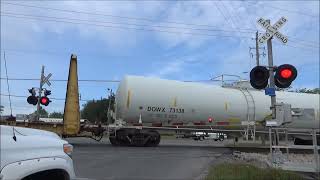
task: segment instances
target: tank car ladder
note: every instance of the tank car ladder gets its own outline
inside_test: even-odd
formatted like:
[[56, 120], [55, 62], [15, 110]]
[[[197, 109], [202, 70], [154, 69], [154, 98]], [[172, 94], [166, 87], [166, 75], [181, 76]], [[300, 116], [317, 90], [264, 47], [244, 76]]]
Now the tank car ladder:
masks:
[[239, 88], [239, 89], [243, 94], [246, 100], [247, 106], [247, 121], [242, 122], [242, 125], [246, 125], [245, 132], [245, 136], [246, 140], [249, 140], [249, 134], [253, 139], [254, 142], [255, 140], [255, 134], [256, 130], [255, 121], [256, 116], [255, 113], [255, 102], [253, 97], [249, 90], [246, 88]]

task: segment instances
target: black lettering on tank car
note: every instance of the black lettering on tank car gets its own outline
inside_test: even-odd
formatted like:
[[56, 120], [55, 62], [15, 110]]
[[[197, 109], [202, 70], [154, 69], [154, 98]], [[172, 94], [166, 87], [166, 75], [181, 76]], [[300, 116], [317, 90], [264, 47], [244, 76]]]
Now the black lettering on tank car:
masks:
[[147, 109], [147, 111], [158, 112], [166, 112], [165, 109], [165, 107], [150, 107], [150, 105]]

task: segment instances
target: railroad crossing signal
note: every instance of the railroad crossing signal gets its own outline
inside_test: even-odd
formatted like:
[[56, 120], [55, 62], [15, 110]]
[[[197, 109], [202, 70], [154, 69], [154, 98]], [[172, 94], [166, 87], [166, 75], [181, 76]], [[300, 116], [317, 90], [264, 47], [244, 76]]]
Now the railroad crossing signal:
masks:
[[280, 88], [286, 88], [290, 86], [293, 80], [295, 80], [297, 76], [297, 71], [295, 67], [289, 64], [284, 64], [278, 67], [277, 68], [276, 73], [274, 79], [275, 77], [275, 85]]
[[266, 67], [262, 66], [255, 66], [250, 72], [250, 84], [256, 89], [264, 89], [268, 84], [269, 75], [269, 71]]
[[42, 105], [49, 106], [47, 105], [51, 102], [48, 97], [44, 96], [40, 98], [40, 102]]
[[272, 37], [274, 36], [284, 44], [285, 44], [288, 42], [288, 38], [284, 35], [279, 32], [278, 30], [288, 21], [285, 17], [281, 17], [273, 26], [266, 20], [265, 20], [262, 18], [261, 18], [256, 22], [260, 25], [266, 30], [266, 33], [265, 33], [260, 37], [258, 41], [262, 44], [264, 43]]
[[35, 88], [31, 88], [33, 89], [29, 89], [29, 93], [31, 94], [27, 99], [27, 101], [28, 103], [33, 105], [37, 105], [38, 101], [38, 97], [35, 96], [36, 93]]
[[46, 96], [51, 95], [51, 91], [46, 89], [44, 91], [44, 97], [43, 95], [40, 99], [40, 103], [45, 106], [48, 106], [51, 101], [51, 100]]
[[[275, 84], [277, 87], [282, 88], [288, 88], [295, 79], [296, 79], [297, 75], [297, 71], [295, 67], [289, 64], [283, 64], [276, 68], [276, 71], [274, 76]], [[270, 76], [269, 70], [266, 67], [262, 66], [255, 66], [250, 72], [250, 83], [253, 88], [258, 89], [264, 89], [266, 88], [268, 84], [268, 80]]]
[[[51, 101], [51, 100], [46, 96], [51, 95], [51, 91], [46, 89], [44, 89], [44, 96], [41, 97], [41, 92], [39, 96], [36, 96], [36, 90], [35, 88], [31, 88], [30, 90], [29, 88], [29, 93], [31, 94], [27, 99], [27, 101], [28, 103], [33, 105], [37, 105], [37, 104], [39, 100], [39, 103], [45, 106], [48, 106]], [[40, 95], [40, 99], [39, 97]]]

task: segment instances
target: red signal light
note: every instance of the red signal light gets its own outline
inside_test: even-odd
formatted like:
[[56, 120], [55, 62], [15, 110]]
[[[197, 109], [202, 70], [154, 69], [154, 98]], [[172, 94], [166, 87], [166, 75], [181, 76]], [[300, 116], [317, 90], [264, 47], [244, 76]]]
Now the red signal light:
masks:
[[291, 77], [292, 75], [292, 71], [289, 69], [282, 69], [280, 73], [281, 77], [287, 79]]
[[209, 116], [208, 121], [210, 124], [213, 120], [213, 118], [211, 117], [210, 118]]
[[41, 104], [47, 106], [49, 103], [50, 101], [47, 97], [43, 96], [45, 97], [41, 97], [40, 102]]
[[278, 66], [274, 77], [275, 79], [275, 85], [280, 88], [286, 88], [290, 87], [291, 83], [296, 79], [297, 75], [297, 69], [293, 66], [289, 64], [285, 64]]
[[49, 101], [45, 98], [41, 98], [41, 103], [43, 104], [45, 104]]

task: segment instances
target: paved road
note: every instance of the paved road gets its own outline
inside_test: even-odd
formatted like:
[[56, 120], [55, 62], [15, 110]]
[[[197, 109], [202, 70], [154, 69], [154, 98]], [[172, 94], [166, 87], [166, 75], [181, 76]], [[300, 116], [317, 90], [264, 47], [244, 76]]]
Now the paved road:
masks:
[[140, 147], [112, 147], [106, 139], [101, 143], [96, 143], [87, 139], [80, 138], [70, 140], [68, 141], [74, 145], [73, 159], [76, 173], [78, 177], [100, 180], [109, 179], [138, 180], [176, 179], [178, 180], [201, 179], [210, 164], [214, 163], [217, 158], [222, 157], [226, 154], [230, 154], [232, 151], [226, 148], [208, 146], [200, 142], [197, 142], [185, 140], [181, 141], [175, 140], [162, 140], [160, 146], [144, 148]]

